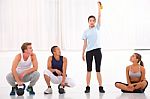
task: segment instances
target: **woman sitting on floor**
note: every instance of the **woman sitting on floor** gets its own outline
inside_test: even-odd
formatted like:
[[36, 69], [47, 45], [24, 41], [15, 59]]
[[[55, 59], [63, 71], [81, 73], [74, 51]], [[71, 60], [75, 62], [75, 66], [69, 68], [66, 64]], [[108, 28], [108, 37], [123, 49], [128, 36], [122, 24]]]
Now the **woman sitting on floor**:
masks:
[[145, 78], [145, 70], [144, 65], [141, 59], [141, 55], [137, 53], [134, 53], [130, 58], [130, 60], [133, 64], [129, 66], [126, 67], [126, 71], [127, 83], [129, 84], [125, 84], [120, 82], [116, 82], [115, 85], [117, 88], [121, 89], [122, 92], [129, 93], [144, 93], [145, 90], [148, 84], [147, 80]]

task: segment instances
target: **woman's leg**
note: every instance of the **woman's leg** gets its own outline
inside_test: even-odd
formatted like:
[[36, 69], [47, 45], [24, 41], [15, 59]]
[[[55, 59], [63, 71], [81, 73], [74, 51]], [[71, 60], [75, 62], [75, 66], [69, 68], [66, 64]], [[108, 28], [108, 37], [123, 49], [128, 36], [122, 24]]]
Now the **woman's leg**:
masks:
[[86, 79], [87, 86], [90, 86], [91, 74], [91, 72], [87, 72]]
[[145, 90], [146, 86], [147, 88], [148, 82], [146, 80], [142, 80], [144, 81], [138, 83], [135, 85], [135, 89], [140, 89]]
[[142, 87], [141, 87], [144, 91], [148, 85], [148, 81], [147, 80], [143, 80], [145, 81], [142, 81]]
[[96, 68], [97, 80], [99, 84], [99, 92], [101, 93], [105, 93], [105, 92], [102, 86], [102, 77], [100, 71], [101, 64], [102, 56], [101, 49], [99, 48], [100, 49], [95, 49], [93, 53], [94, 53], [95, 62]]
[[96, 72], [97, 78], [99, 85], [100, 86], [102, 86], [102, 77], [100, 72], [101, 62], [102, 58], [102, 54], [100, 49], [96, 49], [95, 51], [94, 49], [94, 55], [96, 68]]
[[86, 56], [87, 68], [86, 80], [87, 86], [90, 86], [91, 75], [92, 67], [93, 56], [93, 52], [91, 51], [90, 51], [86, 53]]
[[96, 72], [97, 76], [97, 81], [98, 79], [99, 86], [102, 86], [102, 77], [100, 72]]
[[86, 58], [87, 68], [86, 81], [87, 84], [86, 88], [85, 93], [89, 93], [90, 91], [90, 85], [91, 75], [92, 67], [93, 55], [93, 51], [89, 51], [87, 52], [86, 53]]
[[134, 89], [133, 88], [129, 88], [128, 85], [129, 84], [125, 84], [120, 82], [116, 82], [115, 85], [115, 86], [123, 91], [126, 91], [133, 92]]

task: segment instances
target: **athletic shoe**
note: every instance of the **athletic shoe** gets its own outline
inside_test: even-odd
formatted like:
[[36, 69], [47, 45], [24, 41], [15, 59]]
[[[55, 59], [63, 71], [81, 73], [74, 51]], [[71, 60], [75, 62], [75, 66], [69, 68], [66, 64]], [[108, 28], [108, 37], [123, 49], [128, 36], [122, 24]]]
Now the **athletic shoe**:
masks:
[[16, 88], [14, 87], [12, 87], [12, 89], [10, 93], [11, 97], [12, 96], [16, 94]]
[[99, 87], [99, 92], [101, 93], [105, 93], [105, 92], [102, 86]]
[[85, 93], [89, 93], [90, 92], [90, 88], [91, 87], [87, 86], [85, 92]]
[[44, 94], [52, 94], [52, 88], [47, 88], [44, 92]]
[[30, 95], [35, 95], [35, 91], [34, 93], [33, 88], [32, 86], [28, 86], [26, 90], [28, 91]]

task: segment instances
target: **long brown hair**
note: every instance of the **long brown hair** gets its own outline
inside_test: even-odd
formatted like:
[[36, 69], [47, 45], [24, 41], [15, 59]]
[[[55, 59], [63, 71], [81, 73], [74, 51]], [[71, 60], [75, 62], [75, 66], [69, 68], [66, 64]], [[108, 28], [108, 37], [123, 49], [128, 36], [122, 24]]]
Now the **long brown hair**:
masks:
[[142, 60], [141, 61], [142, 56], [138, 53], [133, 53], [135, 54], [137, 59], [138, 59], [138, 63], [142, 66], [144, 66], [144, 64]]

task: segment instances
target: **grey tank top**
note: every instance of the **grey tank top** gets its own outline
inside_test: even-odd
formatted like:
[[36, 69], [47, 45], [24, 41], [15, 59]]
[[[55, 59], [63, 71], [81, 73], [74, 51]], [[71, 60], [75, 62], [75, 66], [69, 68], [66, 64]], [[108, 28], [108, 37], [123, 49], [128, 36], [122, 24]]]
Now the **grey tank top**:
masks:
[[132, 78], [140, 78], [141, 76], [142, 75], [140, 69], [140, 65], [139, 67], [139, 71], [137, 72], [132, 72], [132, 67], [130, 65], [129, 76]]

